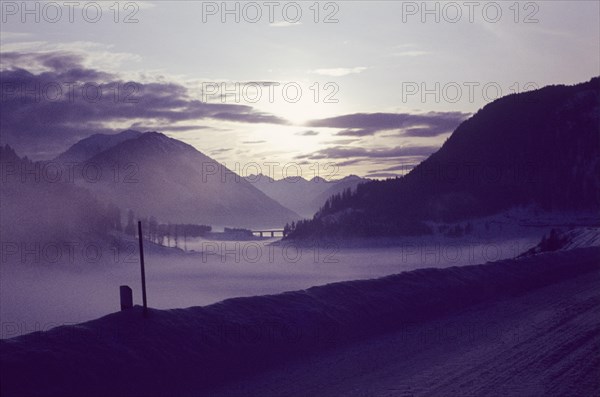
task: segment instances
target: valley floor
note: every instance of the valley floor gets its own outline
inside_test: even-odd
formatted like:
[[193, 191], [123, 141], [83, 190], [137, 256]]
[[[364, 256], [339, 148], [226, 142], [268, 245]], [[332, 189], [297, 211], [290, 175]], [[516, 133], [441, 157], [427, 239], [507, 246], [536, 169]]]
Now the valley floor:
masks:
[[139, 306], [84, 323], [34, 333], [0, 341], [0, 390], [3, 396], [183, 396], [240, 397], [321, 396], [326, 397], [493, 396], [599, 396], [600, 383], [600, 248], [592, 246], [470, 266], [420, 269], [376, 279], [340, 282], [281, 294], [229, 299], [215, 304], [184, 309], [150, 310], [145, 318]]
[[598, 396], [600, 389], [600, 272], [594, 272], [518, 296], [476, 306], [460, 313], [342, 348], [311, 356], [284, 366], [209, 392], [206, 396], [316, 396], [397, 397], [420, 396]]

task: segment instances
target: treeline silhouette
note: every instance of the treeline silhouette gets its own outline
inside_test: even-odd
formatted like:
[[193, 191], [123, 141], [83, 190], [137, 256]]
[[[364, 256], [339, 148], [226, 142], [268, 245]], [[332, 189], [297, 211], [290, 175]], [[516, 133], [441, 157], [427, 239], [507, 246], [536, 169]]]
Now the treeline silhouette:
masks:
[[[207, 225], [189, 224], [175, 224], [171, 223], [163, 224], [159, 223], [153, 215], [149, 217], [140, 217], [139, 219], [142, 223], [143, 238], [160, 245], [172, 246], [179, 247], [179, 243], [183, 240], [184, 246], [188, 238], [192, 238], [201, 237], [212, 231], [212, 227]], [[137, 223], [134, 211], [129, 209], [127, 215], [127, 223], [123, 230], [125, 234], [137, 237]]]
[[231, 228], [225, 227], [224, 229], [224, 233], [227, 234], [238, 235], [242, 237], [253, 237], [253, 235], [252, 230], [244, 228]]

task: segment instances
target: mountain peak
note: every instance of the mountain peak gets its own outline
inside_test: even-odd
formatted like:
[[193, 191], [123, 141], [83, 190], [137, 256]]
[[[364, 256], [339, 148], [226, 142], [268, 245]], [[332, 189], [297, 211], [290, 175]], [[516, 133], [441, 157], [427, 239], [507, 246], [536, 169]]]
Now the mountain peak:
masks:
[[154, 131], [149, 131], [143, 133], [138, 137], [126, 143], [129, 150], [135, 150], [139, 151], [150, 150], [155, 150], [164, 153], [172, 152], [175, 153], [183, 153], [188, 152], [201, 153], [191, 145], [170, 137], [160, 132]]
[[128, 140], [135, 139], [143, 135], [141, 132], [133, 130], [126, 130], [116, 134], [101, 134], [103, 133], [94, 134], [79, 141], [73, 145], [66, 151], [59, 155], [56, 159], [57, 161], [70, 162], [82, 162], [88, 160], [98, 154], [119, 144]]
[[251, 174], [244, 177], [246, 180], [252, 183], [259, 183], [263, 182], [272, 183], [276, 182], [274, 179], [267, 175], [265, 175], [261, 173], [257, 174]]
[[349, 175], [341, 179], [340, 181], [351, 181], [362, 180], [365, 178], [362, 178], [356, 175], [352, 174]]
[[327, 183], [327, 179], [326, 181], [324, 178], [317, 176], [316, 176], [311, 179], [310, 178], [310, 182], [315, 183]]
[[156, 131], [147, 131], [141, 134], [145, 137], [147, 138], [162, 139], [170, 139], [166, 135], [160, 132]]

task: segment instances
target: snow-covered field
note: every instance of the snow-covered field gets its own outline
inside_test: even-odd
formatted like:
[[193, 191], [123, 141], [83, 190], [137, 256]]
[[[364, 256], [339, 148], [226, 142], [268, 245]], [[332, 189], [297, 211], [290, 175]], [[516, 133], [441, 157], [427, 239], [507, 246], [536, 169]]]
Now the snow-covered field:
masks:
[[[539, 242], [544, 229], [535, 228], [531, 231], [510, 234], [501, 240], [489, 236], [477, 237], [450, 238], [441, 236], [395, 241], [394, 245], [366, 248], [337, 247], [334, 243], [317, 248], [293, 245], [268, 245], [275, 240], [228, 242], [201, 240], [187, 243], [187, 250], [204, 251], [206, 255], [169, 253], [146, 244], [146, 269], [149, 307], [164, 309], [205, 305], [233, 297], [262, 295], [306, 288], [338, 281], [374, 278], [420, 268], [459, 266], [516, 257]], [[120, 246], [73, 243], [73, 260], [68, 246], [56, 243], [62, 260], [52, 261], [56, 256], [56, 247], [47, 245], [9, 247], [5, 252], [0, 270], [0, 296], [1, 338], [8, 338], [39, 330], [47, 330], [58, 325], [78, 323], [96, 318], [119, 310], [119, 285], [130, 285], [134, 291], [134, 303], [141, 304], [140, 272], [136, 241], [132, 240]]]
[[[571, 228], [566, 249], [600, 244], [600, 228], [588, 226], [598, 222], [596, 214], [534, 214], [531, 209], [516, 209], [505, 213], [472, 221], [472, 234], [449, 238], [442, 233], [417, 238], [362, 240], [340, 243], [328, 243], [316, 248], [302, 244], [271, 244], [278, 239], [255, 241], [215, 241], [200, 239], [184, 243], [188, 253], [146, 244], [147, 289], [149, 306], [160, 309], [187, 307], [210, 304], [227, 298], [277, 293], [340, 281], [374, 278], [420, 268], [470, 265], [517, 257], [539, 243], [541, 237], [553, 227]], [[119, 285], [129, 285], [134, 290], [134, 303], [141, 303], [140, 274], [137, 241], [129, 240], [118, 244], [77, 241], [66, 243], [18, 243], [2, 242], [0, 270], [0, 338], [9, 338], [40, 330], [47, 330], [62, 324], [72, 324], [93, 319], [119, 310]], [[432, 223], [431, 228], [437, 231], [441, 225]], [[457, 225], [446, 225], [451, 229]]]
[[597, 395], [600, 386], [597, 374], [600, 364], [600, 289], [600, 247], [590, 247], [542, 254], [476, 266], [418, 270], [372, 280], [344, 282], [282, 294], [232, 299], [209, 306], [169, 310], [151, 310], [147, 319], [142, 318], [141, 308], [120, 312], [86, 323], [1, 341], [2, 395], [92, 395], [321, 396], [392, 396], [425, 395], [464, 396], [495, 395], [512, 396]]

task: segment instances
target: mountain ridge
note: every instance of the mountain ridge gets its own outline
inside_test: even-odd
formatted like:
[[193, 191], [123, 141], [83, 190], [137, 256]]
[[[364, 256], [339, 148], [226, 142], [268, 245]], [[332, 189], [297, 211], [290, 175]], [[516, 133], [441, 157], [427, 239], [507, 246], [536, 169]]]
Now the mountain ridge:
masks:
[[95, 155], [116, 145], [122, 142], [130, 139], [134, 139], [142, 135], [141, 132], [133, 130], [126, 130], [124, 131], [113, 135], [105, 134], [95, 134], [83, 139], [82, 139], [70, 147], [64, 152], [57, 156], [53, 161], [64, 162], [81, 162], [89, 159]]
[[289, 221], [300, 218], [295, 213], [269, 197], [229, 169], [188, 144], [158, 132], [145, 132], [136, 138], [126, 140], [98, 153], [86, 161], [99, 169], [102, 174], [115, 175], [117, 168], [120, 172], [117, 180], [104, 180], [99, 183], [89, 184], [88, 188], [104, 200], [115, 202], [124, 208], [132, 208], [140, 216], [154, 216], [164, 222], [188, 222], [221, 226], [252, 227], [279, 227]]
[[348, 196], [330, 199], [316, 215], [314, 220], [299, 222], [288, 238], [316, 238], [330, 236], [375, 236], [424, 234], [432, 232], [424, 222], [429, 220], [451, 222], [489, 215], [514, 207], [535, 206], [547, 211], [558, 210], [600, 209], [600, 141], [597, 128], [600, 122], [600, 77], [595, 77], [589, 81], [571, 86], [559, 85], [549, 86], [533, 91], [506, 96], [486, 105], [471, 117], [459, 125], [441, 148], [403, 177], [359, 185], [355, 193]]
[[362, 178], [355, 175], [350, 175], [340, 179], [334, 180], [327, 180], [317, 175], [310, 179], [303, 178], [302, 176], [288, 177], [276, 180], [269, 176], [261, 174], [256, 175], [250, 175], [244, 178], [268, 196], [279, 202], [286, 207], [305, 217], [312, 217], [325, 202], [327, 198], [344, 190], [349, 189], [354, 190], [358, 184], [368, 181], [368, 179]]

